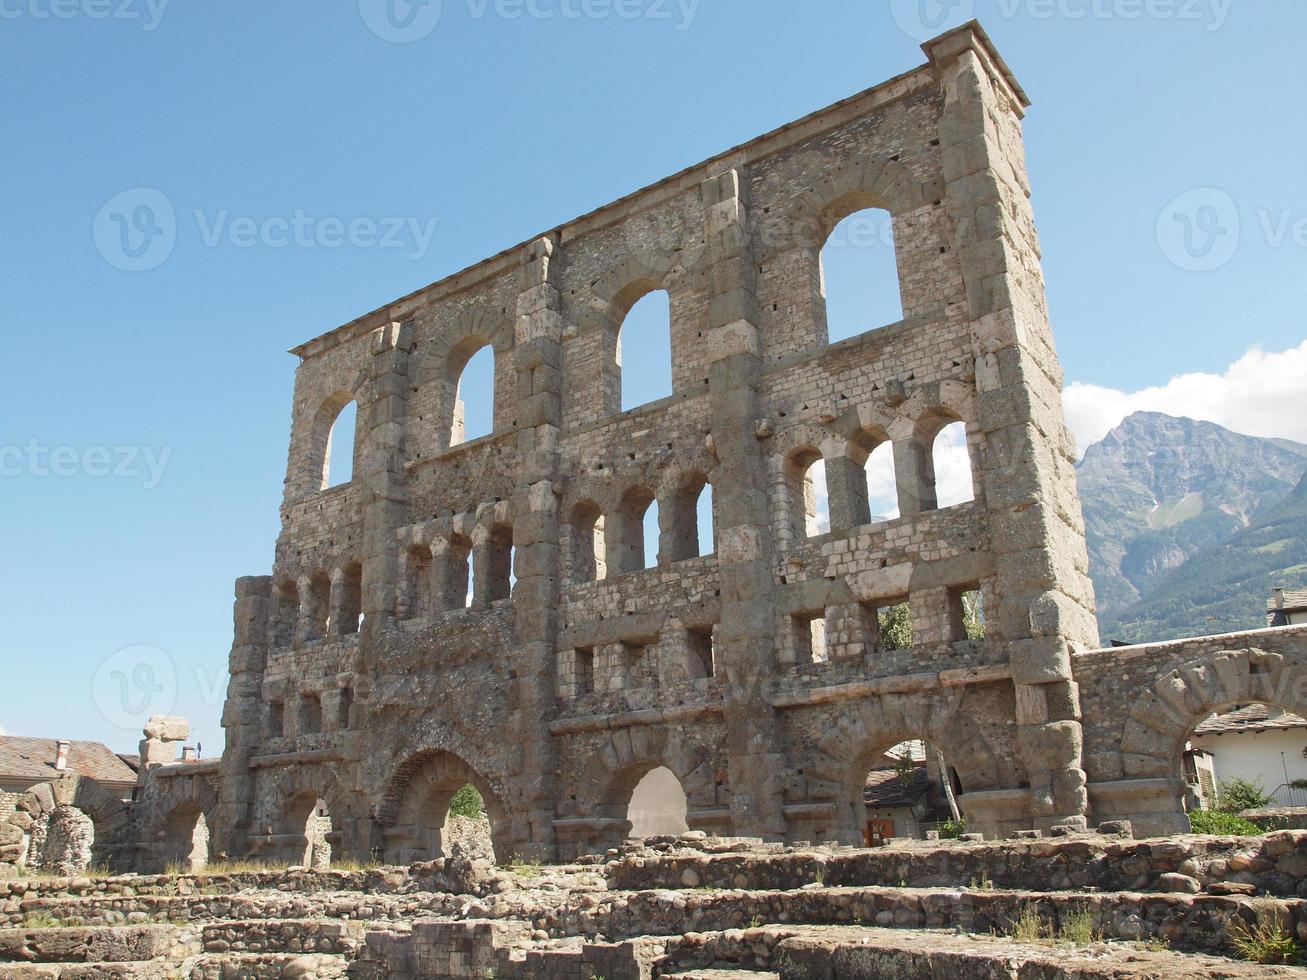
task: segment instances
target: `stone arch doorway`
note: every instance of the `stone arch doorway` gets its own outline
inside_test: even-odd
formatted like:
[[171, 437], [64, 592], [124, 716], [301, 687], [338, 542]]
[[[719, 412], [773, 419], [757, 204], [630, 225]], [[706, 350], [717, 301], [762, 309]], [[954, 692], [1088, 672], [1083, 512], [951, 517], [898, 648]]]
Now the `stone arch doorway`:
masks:
[[495, 860], [502, 862], [512, 857], [511, 823], [501, 796], [487, 778], [452, 753], [432, 750], [418, 753], [397, 769], [376, 812], [377, 823], [382, 827], [384, 861], [389, 864], [405, 864], [448, 856], [450, 843], [447, 830], [451, 805], [461, 790], [470, 785], [481, 798], [490, 827], [490, 841]]
[[1127, 716], [1120, 745], [1122, 770], [1125, 780], [1091, 787], [1095, 820], [1130, 819], [1138, 837], [1190, 832], [1189, 810], [1197, 796], [1185, 776], [1185, 751], [1196, 728], [1210, 716], [1248, 705], [1264, 705], [1299, 715], [1307, 715], [1307, 664], [1264, 650], [1253, 648], [1220, 652], [1188, 661], [1162, 674], [1137, 697]]
[[331, 813], [327, 803], [313, 791], [305, 791], [291, 798], [286, 805], [283, 836], [287, 841], [286, 857], [294, 864], [307, 868], [325, 870], [331, 866], [333, 843], [338, 843], [338, 838], [333, 829]]
[[183, 872], [192, 872], [204, 869], [210, 861], [210, 832], [205, 814], [195, 802], [188, 802], [180, 805], [173, 809], [165, 821], [165, 852], [163, 856], [164, 868], [174, 867]]

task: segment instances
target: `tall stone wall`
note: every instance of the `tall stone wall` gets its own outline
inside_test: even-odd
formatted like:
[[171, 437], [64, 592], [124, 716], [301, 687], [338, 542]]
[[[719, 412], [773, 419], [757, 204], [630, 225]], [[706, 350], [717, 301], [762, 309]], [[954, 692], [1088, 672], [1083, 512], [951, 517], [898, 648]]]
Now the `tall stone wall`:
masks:
[[[944, 752], [972, 826], [991, 832], [1085, 822], [1086, 814], [1136, 813], [1102, 786], [1153, 772], [1120, 748], [1101, 680], [1116, 654], [1099, 650], [1081, 519], [1023, 157], [1024, 93], [976, 24], [927, 43], [924, 66], [685, 171], [299, 346], [281, 533], [271, 576], [239, 580], [221, 786], [211, 820], [215, 853], [294, 856], [305, 849], [305, 805], [329, 810], [333, 854], [402, 861], [438, 856], [449, 798], [469, 782], [485, 797], [498, 857], [563, 858], [613, 845], [630, 829], [626, 807], [641, 777], [664, 765], [682, 782], [692, 829], [773, 839], [860, 841], [866, 768], [899, 740], [924, 738]], [[842, 218], [870, 206], [891, 212], [904, 320], [828, 344], [820, 249]], [[670, 294], [673, 394], [622, 413], [620, 327], [632, 304], [655, 288]], [[960, 420], [966, 429], [975, 501], [940, 510], [930, 449], [941, 427]], [[461, 370], [482, 347], [494, 350], [493, 434], [462, 443]], [[901, 517], [872, 523], [862, 469], [870, 450], [892, 442]], [[359, 404], [352, 482], [324, 490], [332, 422], [349, 401]], [[826, 468], [832, 530], [807, 534], [805, 470], [813, 460]], [[877, 641], [876, 607], [903, 600], [911, 607], [912, 645], [896, 651]], [[656, 499], [660, 518], [657, 562], [644, 569], [640, 515]], [[960, 595], [983, 594], [987, 638], [966, 640]], [[713, 487], [713, 542], [695, 541], [694, 501], [705, 484]], [[1092, 686], [1096, 713], [1083, 720], [1081, 686]], [[825, 629], [825, 652], [812, 642], [814, 619]]]

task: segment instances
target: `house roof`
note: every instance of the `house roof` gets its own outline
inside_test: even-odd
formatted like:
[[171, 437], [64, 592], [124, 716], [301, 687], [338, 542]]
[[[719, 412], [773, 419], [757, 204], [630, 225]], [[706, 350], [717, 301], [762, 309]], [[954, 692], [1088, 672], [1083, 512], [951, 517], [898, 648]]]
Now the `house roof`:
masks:
[[1264, 731], [1307, 727], [1307, 719], [1288, 712], [1278, 712], [1272, 718], [1272, 709], [1263, 704], [1253, 704], [1233, 711], [1210, 717], [1194, 730], [1194, 737], [1228, 734], [1246, 734]]
[[864, 799], [866, 806], [878, 809], [913, 805], [924, 796], [929, 786], [929, 779], [926, 766], [924, 762], [914, 765], [911, 781], [900, 780], [898, 769], [890, 768], [873, 769], [869, 772], [864, 792]]
[[[58, 739], [0, 736], [0, 779], [32, 780], [43, 781], [58, 777], [60, 772], [54, 768], [58, 749]], [[117, 783], [135, 783], [137, 772], [102, 743], [87, 741], [70, 741], [68, 771], [102, 782]]]
[[1288, 614], [1307, 611], [1307, 590], [1284, 590], [1276, 589], [1267, 605], [1267, 615], [1268, 625], [1273, 627], [1288, 625]]

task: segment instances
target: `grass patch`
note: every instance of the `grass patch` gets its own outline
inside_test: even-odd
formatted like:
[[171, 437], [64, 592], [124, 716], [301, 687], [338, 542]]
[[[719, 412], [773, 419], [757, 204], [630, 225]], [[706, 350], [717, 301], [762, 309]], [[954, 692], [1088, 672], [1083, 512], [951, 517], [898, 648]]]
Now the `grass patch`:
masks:
[[1042, 919], [1035, 904], [1027, 903], [1022, 909], [1010, 932], [1011, 937], [1020, 942], [1059, 945], [1086, 946], [1101, 941], [1102, 935], [1095, 929], [1092, 912], [1084, 908], [1071, 910], [1063, 914], [1060, 922], [1056, 926]]
[[1271, 905], [1255, 906], [1258, 920], [1252, 926], [1237, 916], [1232, 918], [1226, 930], [1227, 939], [1237, 955], [1244, 960], [1260, 964], [1274, 964], [1297, 965], [1302, 961], [1302, 952], [1295, 938], [1285, 927], [1277, 910]]
[[61, 919], [43, 911], [28, 913], [24, 919], [24, 928], [29, 929], [49, 929], [77, 927], [84, 924], [82, 919], [78, 918]]

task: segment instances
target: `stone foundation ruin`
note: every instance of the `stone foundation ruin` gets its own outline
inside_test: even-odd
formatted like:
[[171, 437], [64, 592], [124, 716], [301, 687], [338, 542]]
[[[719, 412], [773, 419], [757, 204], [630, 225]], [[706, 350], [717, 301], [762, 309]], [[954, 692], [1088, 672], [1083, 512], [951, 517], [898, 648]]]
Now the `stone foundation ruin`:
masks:
[[[907, 864], [898, 878], [846, 847], [864, 842], [866, 773], [892, 746], [919, 739], [938, 752], [968, 829], [994, 839], [1128, 821], [1138, 837], [1188, 832], [1180, 758], [1191, 730], [1214, 710], [1259, 701], [1307, 715], [1307, 628], [1287, 628], [1122, 649], [1100, 649], [1059, 367], [1049, 326], [1022, 144], [1023, 89], [976, 24], [927, 43], [924, 66], [671, 177], [299, 346], [281, 533], [272, 574], [238, 581], [222, 761], [150, 768], [117, 869], [147, 872], [243, 859], [325, 868], [330, 861], [411, 868], [314, 882], [330, 893], [380, 889], [378, 897], [275, 902], [276, 918], [396, 920], [398, 930], [311, 929], [320, 949], [295, 932], [214, 926], [181, 942], [217, 954], [241, 937], [247, 954], [321, 953], [320, 975], [389, 976], [714, 977], [715, 964], [787, 977], [880, 976], [920, 954], [911, 936], [867, 939], [862, 926], [976, 928], [1032, 900], [1054, 917], [1084, 898], [1032, 898], [1021, 889], [1073, 889], [1034, 875], [1000, 883], [1000, 914], [957, 892], [964, 861], [925, 881]], [[1118, 863], [1110, 889], [1165, 892], [1165, 908], [1130, 897], [1092, 903], [1109, 938], [1145, 938], [1156, 914], [1188, 949], [1216, 949], [1230, 916], [1282, 915], [1296, 929], [1301, 839], [1290, 835], [1241, 867], [1172, 863], [1205, 894], [1169, 891], [1151, 857], [1121, 852], [1134, 844], [1064, 843], [1079, 861]], [[903, 320], [829, 344], [820, 251], [837, 223], [868, 207], [891, 214]], [[772, 846], [709, 895], [696, 891], [721, 865], [617, 855], [632, 828], [631, 797], [650, 772], [668, 770], [685, 796], [686, 846]], [[531, 866], [612, 856], [607, 883], [580, 867], [558, 889], [567, 924], [496, 898], [492, 865], [444, 839], [450, 800], [469, 783], [483, 798], [494, 860]], [[633, 304], [655, 290], [670, 296], [671, 397], [623, 412], [620, 331]], [[941, 429], [964, 425], [974, 500], [941, 508], [932, 450]], [[467, 442], [463, 368], [484, 348], [494, 353], [493, 433]], [[863, 466], [880, 446], [892, 455], [899, 516], [873, 519]], [[357, 405], [352, 480], [328, 487], [336, 419]], [[1125, 964], [1076, 965], [1034, 950], [1041, 976], [1135, 976]], [[99, 923], [144, 901], [72, 889], [67, 899]], [[852, 896], [798, 898], [849, 861]], [[907, 605], [911, 642], [888, 643], [881, 611]], [[599, 911], [608, 887], [641, 891], [637, 912]], [[824, 472], [830, 530], [816, 525], [814, 466]], [[1196, 957], [1179, 966], [1155, 952], [1162, 974], [1208, 976]], [[1247, 890], [1220, 891], [1229, 876], [1281, 904], [1257, 913]], [[767, 936], [740, 936], [741, 909], [769, 924]], [[225, 897], [223, 918], [268, 917]], [[645, 551], [644, 522], [657, 506], [656, 555]], [[697, 506], [711, 488], [711, 533], [700, 533]], [[1289, 858], [1291, 886], [1262, 877]], [[958, 946], [955, 976], [968, 976], [971, 952]], [[965, 622], [979, 596], [984, 638]]]

